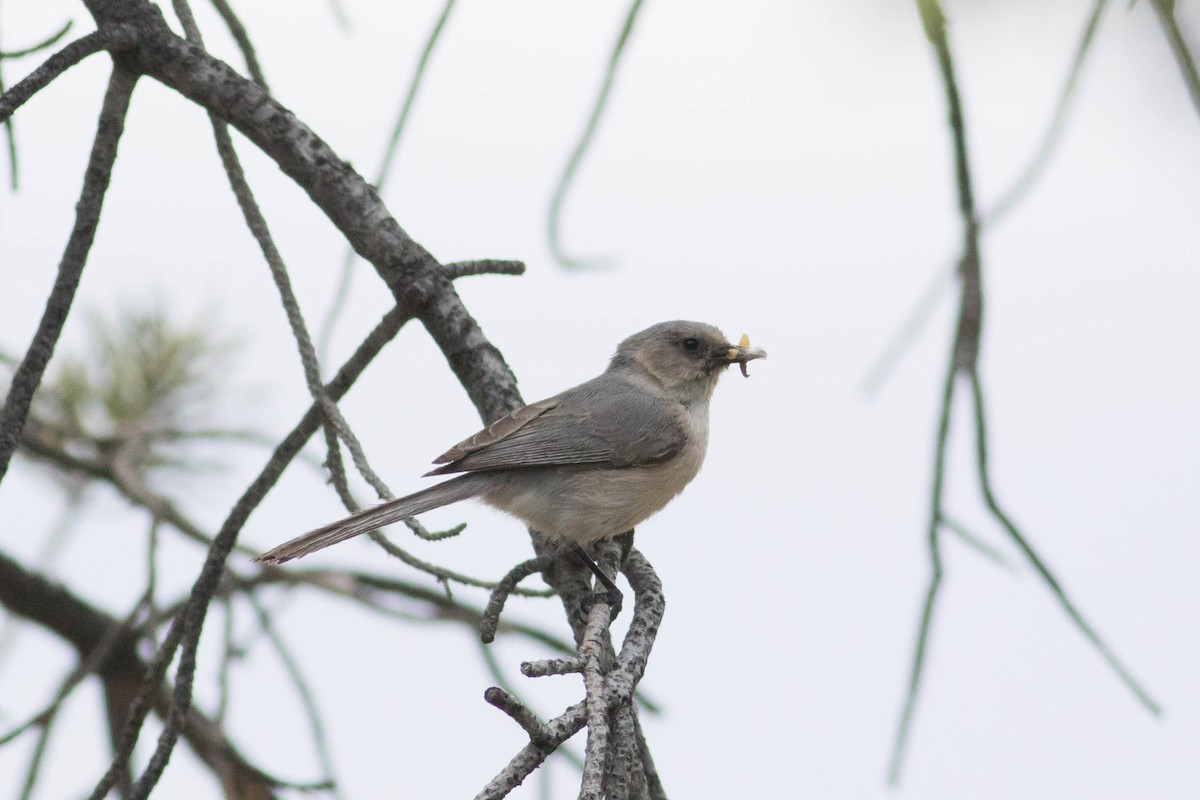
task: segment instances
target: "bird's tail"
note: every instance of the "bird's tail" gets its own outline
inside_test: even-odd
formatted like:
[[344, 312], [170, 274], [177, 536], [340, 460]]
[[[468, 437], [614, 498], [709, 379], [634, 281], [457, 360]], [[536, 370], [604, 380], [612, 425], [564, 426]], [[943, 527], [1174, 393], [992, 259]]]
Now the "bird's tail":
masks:
[[481, 475], [467, 474], [400, 498], [396, 498], [357, 512], [350, 516], [301, 535], [258, 556], [255, 561], [270, 565], [275, 565], [304, 556], [342, 541], [436, 508], [473, 497], [481, 493], [487, 485], [486, 479]]

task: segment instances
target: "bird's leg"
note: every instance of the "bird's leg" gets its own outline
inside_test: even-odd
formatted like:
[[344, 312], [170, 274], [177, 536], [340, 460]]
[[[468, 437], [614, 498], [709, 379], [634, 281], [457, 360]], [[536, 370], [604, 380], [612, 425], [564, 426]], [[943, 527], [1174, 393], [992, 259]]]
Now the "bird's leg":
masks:
[[607, 601], [612, 609], [610, 620], [617, 617], [622, 607], [623, 601], [623, 594], [612, 580], [588, 554], [584, 548], [577, 543], [573, 543], [571, 547], [572, 553], [586, 566], [591, 570], [600, 584], [606, 589]]

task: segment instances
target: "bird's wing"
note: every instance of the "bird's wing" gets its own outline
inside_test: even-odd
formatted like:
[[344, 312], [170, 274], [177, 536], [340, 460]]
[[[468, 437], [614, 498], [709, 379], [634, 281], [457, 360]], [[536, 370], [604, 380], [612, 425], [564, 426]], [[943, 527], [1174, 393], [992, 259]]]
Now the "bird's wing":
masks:
[[662, 462], [676, 455], [685, 444], [688, 433], [684, 418], [686, 411], [679, 403], [651, 395], [642, 389], [607, 374], [546, 401], [523, 408], [494, 424], [437, 459], [444, 465], [428, 474], [441, 474], [539, 466], [593, 464], [614, 467], [628, 467]]
[[[494, 421], [478, 432], [457, 444], [434, 460], [433, 464], [450, 464], [487, 447], [510, 436], [530, 422], [556, 406], [560, 400], [558, 396], [524, 406], [499, 419]], [[437, 469], [428, 474], [440, 474]]]

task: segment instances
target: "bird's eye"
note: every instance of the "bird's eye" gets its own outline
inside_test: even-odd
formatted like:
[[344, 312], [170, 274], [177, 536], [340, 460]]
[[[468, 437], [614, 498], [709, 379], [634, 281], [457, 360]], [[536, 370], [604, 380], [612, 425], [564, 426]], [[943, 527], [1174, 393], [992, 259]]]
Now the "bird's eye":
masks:
[[682, 345], [685, 350], [692, 352], [698, 350], [700, 343], [698, 339], [689, 337], [682, 341]]

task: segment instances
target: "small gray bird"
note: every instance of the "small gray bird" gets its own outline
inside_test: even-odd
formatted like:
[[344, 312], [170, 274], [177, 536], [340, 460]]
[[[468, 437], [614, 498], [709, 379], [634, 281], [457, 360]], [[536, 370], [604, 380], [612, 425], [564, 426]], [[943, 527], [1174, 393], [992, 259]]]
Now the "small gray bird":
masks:
[[[735, 346], [714, 326], [696, 322], [676, 321], [657, 324], [622, 341], [604, 374], [548, 399], [520, 408], [455, 446], [433, 462], [442, 465], [426, 475], [465, 473], [429, 488], [366, 509], [295, 538], [257, 557], [260, 562], [277, 565], [373, 530], [457, 501], [475, 498], [515, 516], [550, 539], [570, 545], [580, 554], [580, 545], [627, 532], [664, 507], [696, 476], [704, 459], [708, 437], [709, 402], [719, 376], [727, 366], [737, 362], [746, 375], [746, 362], [767, 356], [763, 350], [750, 347], [746, 336]], [[612, 584], [583, 556], [606, 586]]]

